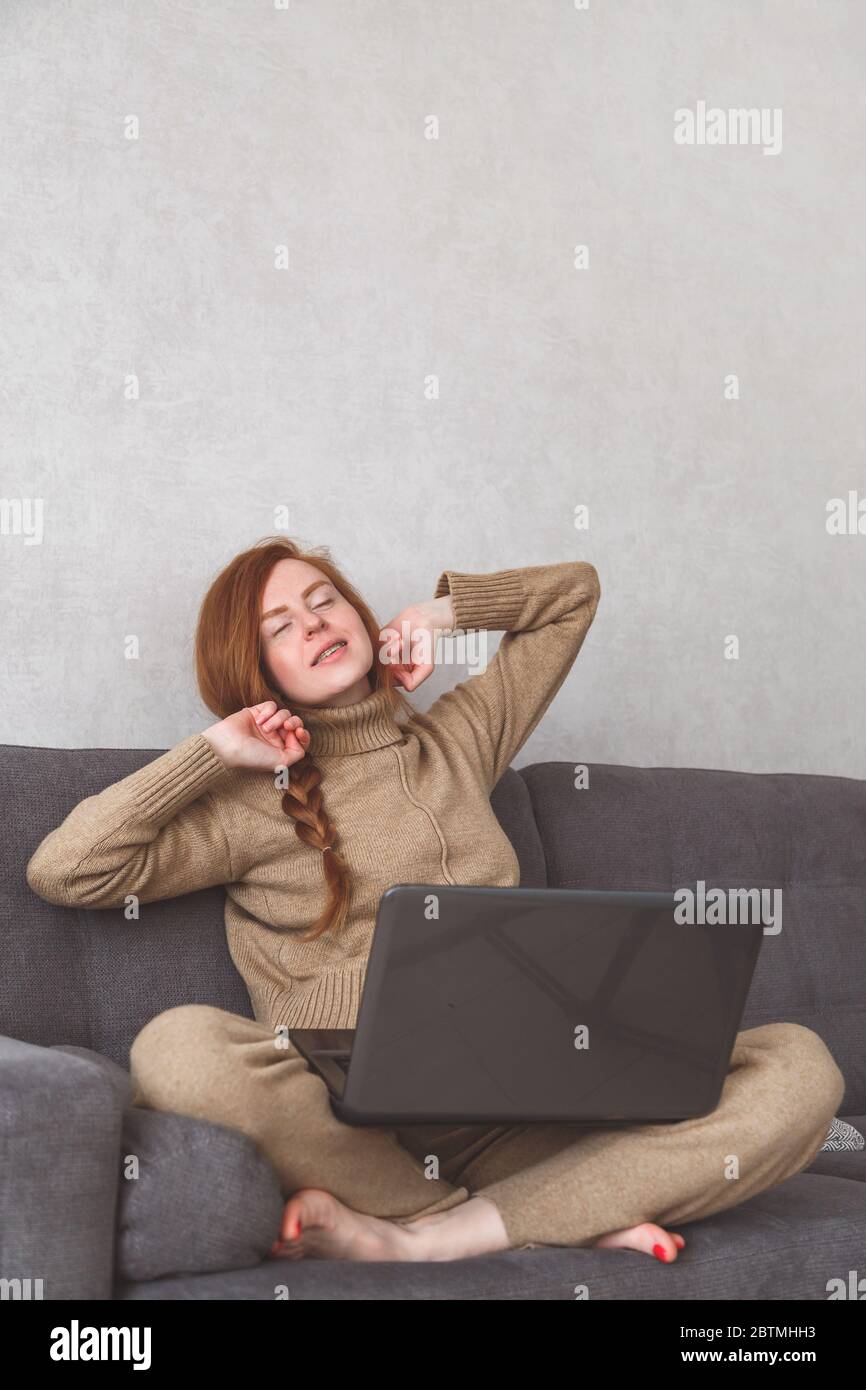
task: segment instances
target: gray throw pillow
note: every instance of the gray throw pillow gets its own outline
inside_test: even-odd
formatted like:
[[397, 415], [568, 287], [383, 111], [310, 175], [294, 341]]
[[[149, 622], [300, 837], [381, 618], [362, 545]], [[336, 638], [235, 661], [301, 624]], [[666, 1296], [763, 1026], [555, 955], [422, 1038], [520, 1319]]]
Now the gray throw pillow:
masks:
[[180, 1273], [203, 1273], [252, 1267], [264, 1260], [278, 1234], [284, 1205], [274, 1167], [252, 1139], [238, 1130], [180, 1114], [130, 1107], [123, 1118], [115, 1275], [120, 1279], [142, 1281]]
[[56, 1048], [97, 1063], [120, 1096], [124, 1105], [119, 1170], [115, 1277], [122, 1281], [142, 1281], [184, 1273], [204, 1273], [255, 1266], [266, 1258], [279, 1232], [284, 1203], [273, 1165], [250, 1138], [238, 1130], [187, 1116], [132, 1106], [129, 1072], [112, 1060], [89, 1048], [55, 1044]]

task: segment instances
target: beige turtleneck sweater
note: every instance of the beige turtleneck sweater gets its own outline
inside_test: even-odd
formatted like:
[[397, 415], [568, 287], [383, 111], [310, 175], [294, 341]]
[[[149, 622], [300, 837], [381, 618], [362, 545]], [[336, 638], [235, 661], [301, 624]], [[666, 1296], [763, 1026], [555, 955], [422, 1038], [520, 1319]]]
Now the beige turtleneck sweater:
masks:
[[302, 844], [284, 812], [272, 773], [226, 767], [201, 732], [191, 735], [141, 769], [83, 801], [42, 841], [26, 866], [28, 885], [55, 905], [119, 908], [132, 893], [144, 904], [220, 884], [226, 886], [226, 926], [230, 953], [249, 990], [256, 1019], [272, 1026], [353, 1028], [356, 1020], [380, 896], [398, 882], [514, 886], [519, 883], [519, 862], [490, 805], [488, 796], [543, 716], [578, 655], [600, 599], [597, 570], [587, 562], [568, 562], [479, 574], [443, 571], [434, 597], [450, 592], [457, 629], [504, 631], [497, 653], [484, 668], [438, 698], [429, 710], [398, 723], [378, 691], [350, 706], [303, 711], [341, 853], [352, 870], [350, 911], [343, 929], [306, 942], [299, 939], [323, 910], [328, 892], [318, 850]]

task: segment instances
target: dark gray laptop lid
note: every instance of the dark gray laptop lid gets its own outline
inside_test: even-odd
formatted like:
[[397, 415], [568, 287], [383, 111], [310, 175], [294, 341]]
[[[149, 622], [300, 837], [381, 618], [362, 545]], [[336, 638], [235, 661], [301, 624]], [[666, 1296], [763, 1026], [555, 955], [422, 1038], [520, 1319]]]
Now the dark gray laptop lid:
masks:
[[341, 1113], [359, 1122], [514, 1122], [522, 1119], [599, 1122], [679, 1119], [708, 1112], [717, 1104], [762, 939], [761, 924], [678, 924], [674, 893], [471, 887], [401, 884], [382, 894]]

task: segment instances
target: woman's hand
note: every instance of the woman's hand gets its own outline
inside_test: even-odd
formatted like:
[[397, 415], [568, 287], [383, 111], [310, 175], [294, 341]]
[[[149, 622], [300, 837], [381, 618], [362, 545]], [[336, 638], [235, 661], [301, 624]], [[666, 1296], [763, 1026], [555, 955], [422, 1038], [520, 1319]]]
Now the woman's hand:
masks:
[[449, 594], [441, 597], [407, 607], [380, 632], [381, 647], [380, 658], [384, 664], [393, 666], [397, 683], [409, 691], [414, 691], [433, 672], [437, 636], [453, 629], [455, 623], [452, 601]]
[[310, 735], [303, 727], [303, 721], [271, 700], [241, 710], [203, 731], [203, 735], [211, 744], [218, 757], [230, 767], [238, 767], [277, 772], [280, 767], [288, 767], [299, 761], [308, 750]]

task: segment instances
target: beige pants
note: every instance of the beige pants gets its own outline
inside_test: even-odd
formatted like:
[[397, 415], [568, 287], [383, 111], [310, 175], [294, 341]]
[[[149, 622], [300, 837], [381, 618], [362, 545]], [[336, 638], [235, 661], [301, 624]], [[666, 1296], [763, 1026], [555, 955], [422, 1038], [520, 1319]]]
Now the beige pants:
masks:
[[285, 1196], [303, 1187], [323, 1188], [359, 1212], [404, 1221], [457, 1206], [472, 1196], [484, 1196], [498, 1207], [512, 1248], [590, 1245], [603, 1234], [650, 1220], [671, 1229], [735, 1206], [806, 1168], [821, 1148], [845, 1090], [842, 1074], [820, 1036], [794, 1023], [773, 1023], [738, 1033], [719, 1104], [710, 1115], [671, 1124], [640, 1124], [612, 1129], [565, 1125], [353, 1127], [334, 1116], [325, 1084], [268, 1026], [208, 1005], [186, 1005], [167, 1010], [151, 1020], [133, 1041], [130, 1057], [134, 1104], [194, 1116], [238, 1129], [254, 1140], [272, 1162]]

